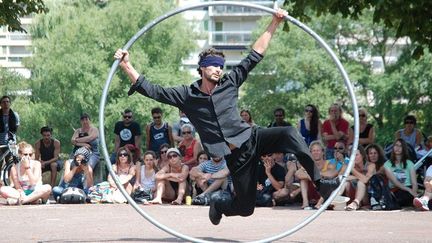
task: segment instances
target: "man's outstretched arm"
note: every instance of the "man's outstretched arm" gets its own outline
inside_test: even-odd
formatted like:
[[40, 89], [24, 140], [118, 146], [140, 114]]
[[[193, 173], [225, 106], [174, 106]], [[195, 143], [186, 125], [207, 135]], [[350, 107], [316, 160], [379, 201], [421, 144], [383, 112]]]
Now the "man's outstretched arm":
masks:
[[120, 62], [119, 64], [123, 71], [126, 73], [130, 80], [132, 85], [134, 85], [136, 82], [139, 76], [139, 74], [132, 65], [129, 61], [129, 55], [128, 51], [120, 49], [118, 49], [114, 55], [114, 58], [120, 60]]
[[262, 55], [263, 55], [266, 50], [273, 35], [280, 23], [284, 21], [284, 17], [288, 14], [287, 11], [286, 11], [282, 9], [278, 9], [276, 13], [273, 16], [273, 18], [271, 22], [268, 26], [264, 33], [258, 38], [252, 47], [255, 51]]

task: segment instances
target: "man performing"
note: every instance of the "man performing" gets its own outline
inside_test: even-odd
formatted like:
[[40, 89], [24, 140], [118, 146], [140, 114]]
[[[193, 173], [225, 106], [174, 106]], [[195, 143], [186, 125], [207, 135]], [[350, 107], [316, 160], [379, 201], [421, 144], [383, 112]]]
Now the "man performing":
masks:
[[[238, 93], [240, 87], [246, 79], [248, 74], [262, 59], [272, 37], [277, 28], [288, 13], [280, 8], [263, 34], [256, 40], [249, 55], [245, 58], [229, 73], [223, 76], [224, 56], [222, 52], [212, 48], [203, 51], [199, 56], [199, 66], [198, 71], [202, 78], [188, 86], [184, 85], [172, 88], [166, 88], [152, 84], [136, 71], [129, 61], [129, 52], [118, 49], [113, 57], [120, 60], [120, 65], [131, 81], [132, 85], [129, 95], [136, 91], [143, 95], [161, 102], [177, 107], [184, 112], [199, 133], [204, 150], [213, 157], [225, 157], [234, 184], [235, 196], [231, 198], [223, 195], [211, 198], [209, 214], [210, 221], [215, 225], [219, 224], [223, 213], [227, 216], [250, 216], [254, 211], [256, 196], [257, 166], [261, 155], [277, 152], [294, 153], [303, 166], [315, 181], [319, 179], [319, 170], [317, 169], [306, 145], [296, 128], [290, 127], [260, 128], [250, 126], [240, 118], [237, 107]], [[216, 173], [211, 179], [218, 179]]]

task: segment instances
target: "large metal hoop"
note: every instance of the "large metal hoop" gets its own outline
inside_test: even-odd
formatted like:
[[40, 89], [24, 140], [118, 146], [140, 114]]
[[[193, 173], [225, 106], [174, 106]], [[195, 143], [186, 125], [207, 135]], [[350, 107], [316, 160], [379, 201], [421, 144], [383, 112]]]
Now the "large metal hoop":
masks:
[[[324, 203], [322, 207], [313, 214], [294, 227], [278, 235], [255, 241], [253, 241], [258, 243], [275, 241], [285, 237], [299, 230], [317, 218], [330, 204], [344, 186], [347, 177], [354, 165], [354, 160], [358, 144], [359, 132], [358, 107], [354, 91], [351, 83], [345, 70], [337, 57], [323, 39], [308, 27], [296, 19], [290, 16], [286, 16], [285, 20], [289, 21], [300, 28], [315, 39], [326, 51], [338, 68], [343, 78], [351, 100], [354, 119], [354, 140], [351, 152], [350, 161], [347, 169], [342, 177], [341, 183], [339, 186]], [[147, 220], [155, 226], [164, 231], [172, 235], [187, 241], [196, 242], [210, 242], [182, 234], [174, 230], [163, 225], [154, 219], [140, 208], [128, 194], [120, 183], [112, 168], [108, 151], [106, 146], [104, 126], [104, 111], [109, 88], [110, 84], [119, 64], [119, 59], [113, 63], [104, 87], [99, 108], [99, 125], [101, 142], [103, 154], [110, 174], [113, 177], [116, 184], [131, 206]], [[136, 40], [153, 27], [164, 20], [179, 13], [193, 9], [211, 6], [225, 5], [245, 7], [264, 11], [272, 14], [276, 13], [276, 10], [266, 7], [250, 3], [242, 2], [219, 1], [215, 2], [207, 2], [188, 5], [169, 12], [157, 18], [145, 26], [132, 37], [122, 49], [127, 50], [132, 46]]]

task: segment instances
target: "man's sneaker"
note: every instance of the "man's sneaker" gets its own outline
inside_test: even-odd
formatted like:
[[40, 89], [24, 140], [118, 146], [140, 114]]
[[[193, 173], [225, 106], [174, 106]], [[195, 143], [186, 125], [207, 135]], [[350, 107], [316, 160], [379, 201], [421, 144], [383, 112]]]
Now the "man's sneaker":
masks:
[[222, 214], [219, 212], [218, 211], [215, 206], [216, 200], [212, 200], [214, 199], [210, 200], [209, 218], [212, 223], [212, 224], [217, 225], [219, 224], [222, 217]]
[[428, 202], [428, 201], [422, 198], [414, 198], [413, 203], [414, 206], [419, 209], [423, 211], [429, 211]]
[[199, 205], [208, 206], [209, 204], [210, 199], [209, 198], [207, 195], [198, 195], [200, 196], [196, 196], [192, 201], [192, 204], [195, 205]]

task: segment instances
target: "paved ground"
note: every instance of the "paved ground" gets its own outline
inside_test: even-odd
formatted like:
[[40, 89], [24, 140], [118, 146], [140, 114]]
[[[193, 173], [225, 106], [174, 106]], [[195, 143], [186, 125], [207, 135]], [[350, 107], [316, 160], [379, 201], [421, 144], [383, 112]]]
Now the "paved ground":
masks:
[[[150, 224], [129, 205], [112, 205], [108, 204], [90, 205], [58, 205], [12, 206], [0, 206], [1, 217], [4, 223], [0, 227], [0, 242], [185, 242], [174, 237]], [[432, 212], [404, 211], [387, 212], [381, 211], [358, 211], [354, 212], [334, 211], [326, 211], [310, 224], [299, 231], [276, 242], [432, 242], [431, 232], [432, 226]], [[258, 208], [252, 217], [224, 217], [220, 225], [214, 226], [208, 221], [208, 207], [186, 206], [151, 205], [142, 207], [146, 212], [160, 222], [183, 234], [209, 241], [218, 242], [244, 242], [258, 240], [282, 233], [290, 229], [316, 211], [304, 211], [289, 207], [267, 208]]]

